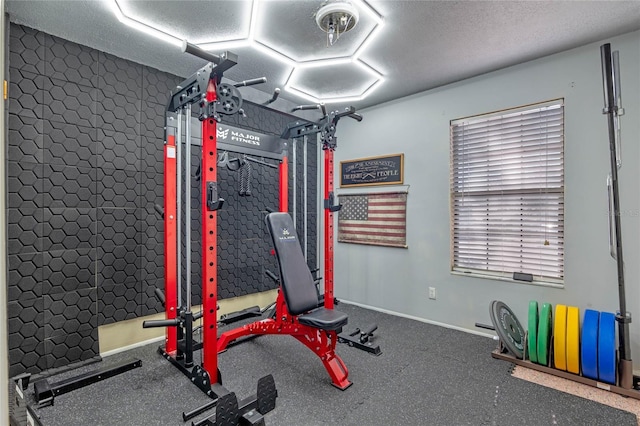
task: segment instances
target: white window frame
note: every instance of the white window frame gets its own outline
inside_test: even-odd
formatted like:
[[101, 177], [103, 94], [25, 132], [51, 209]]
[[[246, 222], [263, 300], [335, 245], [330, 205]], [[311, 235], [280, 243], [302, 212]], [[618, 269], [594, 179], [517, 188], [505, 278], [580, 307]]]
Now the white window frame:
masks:
[[[548, 101], [450, 121], [450, 269], [452, 274], [510, 281], [520, 283], [564, 287], [564, 98]], [[511, 225], [519, 217], [521, 222], [534, 228], [520, 226], [520, 249], [515, 249], [513, 242], [518, 234]], [[515, 170], [502, 164], [512, 162], [519, 165], [519, 179], [502, 178]], [[531, 206], [546, 202], [544, 224], [539, 213], [526, 213], [538, 209]], [[534, 122], [533, 143], [529, 138], [530, 133], [519, 130], [521, 136], [514, 136], [513, 129], [530, 129]], [[524, 149], [537, 151], [532, 160], [523, 156], [524, 150], [514, 154], [514, 149]], [[526, 161], [533, 161], [537, 172], [530, 172], [523, 167]], [[525, 280], [514, 278], [514, 272], [527, 273]], [[512, 231], [499, 236], [505, 228]], [[497, 224], [507, 223], [501, 230]], [[481, 219], [486, 225], [477, 226]], [[538, 236], [543, 247], [538, 246]], [[512, 208], [520, 202], [520, 208]], [[537, 260], [538, 269], [533, 267]], [[546, 122], [544, 130], [541, 123]], [[539, 257], [536, 261], [536, 250]]]

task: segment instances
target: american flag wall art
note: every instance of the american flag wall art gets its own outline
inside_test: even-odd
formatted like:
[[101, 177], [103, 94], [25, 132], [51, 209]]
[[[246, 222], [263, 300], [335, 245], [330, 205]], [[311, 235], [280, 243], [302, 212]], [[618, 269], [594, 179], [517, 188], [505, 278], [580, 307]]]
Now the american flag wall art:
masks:
[[406, 211], [407, 193], [391, 192], [389, 193], [352, 194], [338, 196], [342, 207], [338, 214], [338, 242], [376, 245], [406, 248]]

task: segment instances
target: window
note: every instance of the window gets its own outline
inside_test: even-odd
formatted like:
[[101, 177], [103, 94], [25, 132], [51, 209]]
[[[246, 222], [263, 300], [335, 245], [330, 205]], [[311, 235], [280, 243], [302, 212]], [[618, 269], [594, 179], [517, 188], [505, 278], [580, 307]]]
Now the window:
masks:
[[562, 284], [564, 275], [564, 162], [563, 155], [564, 137], [563, 100], [558, 100], [520, 108], [450, 121], [451, 145], [451, 247], [452, 271], [487, 276], [502, 277], [526, 281]]

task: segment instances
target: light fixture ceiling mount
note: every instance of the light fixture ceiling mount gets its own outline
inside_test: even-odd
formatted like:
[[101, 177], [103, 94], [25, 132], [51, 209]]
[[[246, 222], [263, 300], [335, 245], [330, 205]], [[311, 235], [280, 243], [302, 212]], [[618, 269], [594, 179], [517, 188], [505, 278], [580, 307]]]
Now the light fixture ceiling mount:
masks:
[[339, 39], [341, 35], [353, 29], [357, 24], [359, 20], [359, 11], [349, 1], [335, 1], [323, 5], [316, 13], [316, 22], [320, 29], [327, 33], [327, 46], [333, 45]]

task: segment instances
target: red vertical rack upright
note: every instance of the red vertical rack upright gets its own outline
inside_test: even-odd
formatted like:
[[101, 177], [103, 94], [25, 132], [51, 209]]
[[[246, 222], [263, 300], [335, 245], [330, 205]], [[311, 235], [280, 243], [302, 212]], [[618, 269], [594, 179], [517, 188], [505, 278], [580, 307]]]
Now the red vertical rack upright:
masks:
[[[209, 373], [209, 377], [213, 378], [217, 377], [217, 346], [211, 342], [217, 342], [217, 211], [207, 209], [207, 200], [209, 187], [212, 183], [217, 189], [217, 124], [213, 117], [209, 117], [202, 122], [202, 189], [201, 193], [202, 199], [202, 256], [203, 322], [202, 341], [210, 343], [203, 345], [203, 368]], [[206, 93], [206, 99], [210, 104], [216, 100], [216, 82], [210, 78]]]

